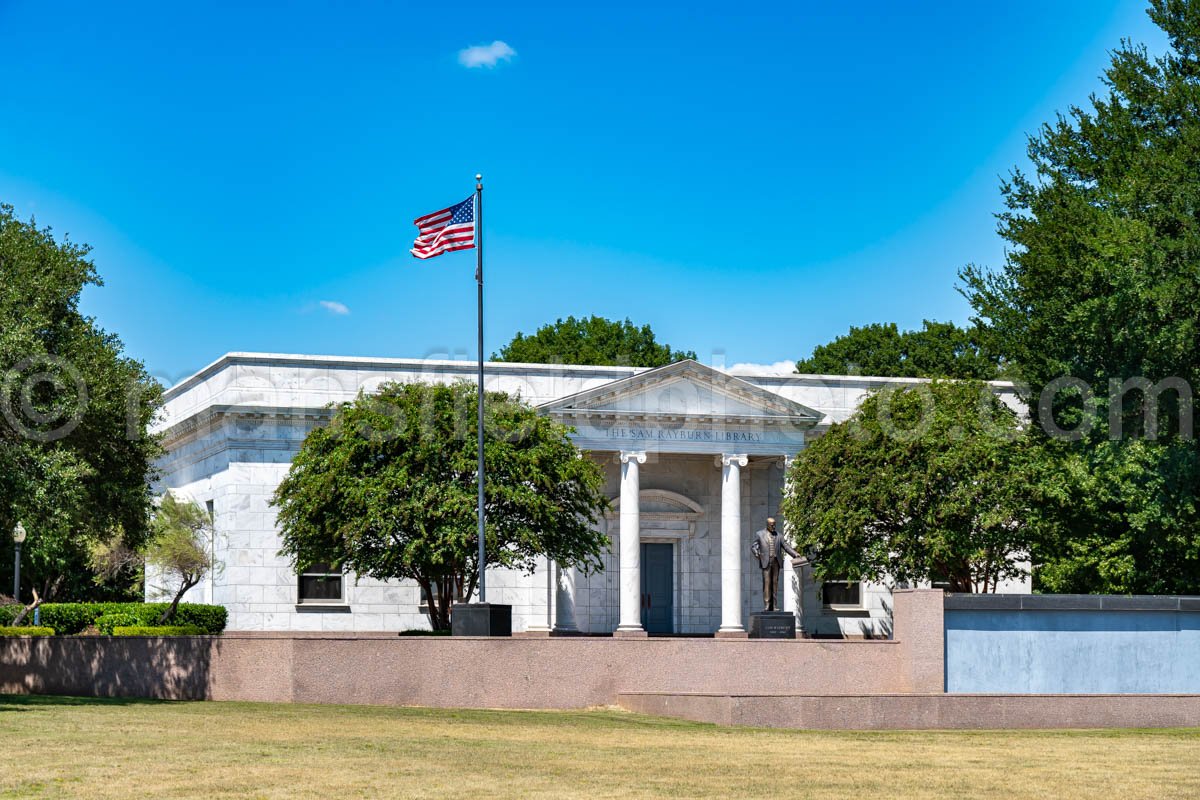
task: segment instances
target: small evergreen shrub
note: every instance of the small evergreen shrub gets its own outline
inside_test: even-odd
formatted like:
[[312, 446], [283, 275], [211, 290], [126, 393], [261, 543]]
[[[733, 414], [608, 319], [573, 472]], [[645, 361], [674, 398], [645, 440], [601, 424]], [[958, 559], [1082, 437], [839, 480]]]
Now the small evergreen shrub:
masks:
[[41, 622], [54, 629], [61, 634], [68, 635], [78, 634], [93, 624], [95, 620], [99, 615], [94, 607], [101, 604], [67, 603], [48, 603], [41, 606], [39, 610]]
[[9, 637], [34, 637], [51, 636], [55, 635], [55, 629], [43, 626], [32, 626], [10, 627], [0, 627], [0, 638]]
[[133, 625], [135, 626], [117, 626], [113, 628], [112, 635], [117, 636], [186, 636], [205, 635], [205, 631], [194, 625], [181, 625], [159, 626]]
[[[45, 603], [40, 606], [40, 623], [52, 628], [60, 635], [73, 635], [81, 633], [91, 626], [96, 625], [101, 617], [120, 614], [131, 618], [107, 625], [109, 630], [116, 625], [135, 625], [154, 626], [169, 604], [168, 603], [96, 602], [98, 603]], [[222, 606], [181, 603], [178, 607], [174, 618], [168, 623], [174, 625], [191, 625], [201, 628], [202, 633], [215, 634], [224, 631], [227, 621], [227, 610]], [[18, 604], [0, 605], [0, 627], [9, 625], [24, 607]], [[101, 633], [109, 634], [102, 628]], [[32, 613], [28, 619], [32, 623]]]
[[[212, 634], [221, 633], [225, 629], [227, 622], [227, 611], [224, 606], [200, 604], [180, 604], [174, 617], [168, 624], [173, 625], [191, 625], [201, 628], [203, 633]], [[146, 604], [156, 606], [157, 612], [153, 619], [156, 621], [168, 604]]]
[[100, 634], [111, 636], [115, 627], [121, 626], [125, 627], [132, 626], [137, 626], [143, 622], [139, 615], [126, 612], [114, 612], [112, 613], [104, 614], [97, 618], [94, 623]]

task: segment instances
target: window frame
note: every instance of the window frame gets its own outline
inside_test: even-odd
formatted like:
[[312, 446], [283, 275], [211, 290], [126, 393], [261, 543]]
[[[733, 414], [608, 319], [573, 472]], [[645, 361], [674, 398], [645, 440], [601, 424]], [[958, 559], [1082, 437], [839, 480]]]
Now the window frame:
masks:
[[[306, 607], [333, 606], [347, 606], [346, 594], [345, 571], [335, 571], [331, 564], [324, 562], [316, 562], [297, 572], [297, 605]], [[304, 598], [303, 593], [304, 578], [326, 578], [337, 577], [338, 583], [338, 598]], [[325, 567], [327, 571], [313, 571], [313, 567]]]
[[[827, 580], [821, 582], [820, 591], [821, 608], [833, 610], [861, 611], [864, 607], [863, 602], [862, 582], [849, 580]], [[832, 603], [827, 601], [825, 590], [830, 584], [854, 588], [854, 593], [857, 597], [857, 602], [849, 603]]]

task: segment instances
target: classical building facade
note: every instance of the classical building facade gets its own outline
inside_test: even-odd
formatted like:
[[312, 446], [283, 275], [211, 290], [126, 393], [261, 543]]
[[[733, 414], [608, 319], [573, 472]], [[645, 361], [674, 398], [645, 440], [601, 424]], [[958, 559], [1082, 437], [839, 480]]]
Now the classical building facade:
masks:
[[[513, 393], [575, 430], [574, 441], [604, 468], [613, 510], [599, 523], [613, 542], [602, 571], [587, 576], [546, 562], [531, 575], [494, 568], [488, 572], [488, 601], [512, 604], [514, 630], [595, 633], [740, 634], [762, 602], [760, 572], [749, 551], [752, 534], [778, 513], [786, 467], [806, 443], [852, 413], [867, 393], [886, 384], [913, 380], [861, 377], [727, 373], [692, 360], [654, 369], [495, 363], [486, 365], [485, 388]], [[191, 499], [212, 512], [215, 533], [211, 545], [217, 570], [187, 598], [227, 606], [232, 630], [298, 630], [394, 631], [429, 627], [416, 582], [385, 582], [334, 573], [325, 565], [310, 565], [299, 573], [279, 553], [280, 541], [270, 500], [307, 432], [331, 418], [329, 407], [390, 382], [474, 381], [475, 362], [231, 353], [168, 390], [161, 428], [166, 448], [160, 488]], [[886, 636], [890, 631], [890, 585], [815, 582], [804, 565], [788, 565], [783, 575], [780, 606], [796, 613], [805, 632], [821, 636]], [[1005, 402], [1016, 403], [1010, 386], [995, 385]], [[1018, 584], [1003, 590], [1028, 591]]]

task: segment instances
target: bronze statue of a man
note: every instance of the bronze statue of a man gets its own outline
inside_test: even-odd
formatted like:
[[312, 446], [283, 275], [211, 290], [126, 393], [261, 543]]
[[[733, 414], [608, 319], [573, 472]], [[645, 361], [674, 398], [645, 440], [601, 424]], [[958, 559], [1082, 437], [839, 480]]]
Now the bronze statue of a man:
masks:
[[751, 546], [752, 553], [758, 560], [763, 573], [763, 588], [764, 610], [769, 611], [777, 611], [776, 603], [779, 575], [783, 565], [783, 556], [785, 552], [793, 558], [800, 558], [799, 554], [790, 545], [783, 536], [776, 531], [776, 520], [768, 517], [765, 529], [758, 531]]

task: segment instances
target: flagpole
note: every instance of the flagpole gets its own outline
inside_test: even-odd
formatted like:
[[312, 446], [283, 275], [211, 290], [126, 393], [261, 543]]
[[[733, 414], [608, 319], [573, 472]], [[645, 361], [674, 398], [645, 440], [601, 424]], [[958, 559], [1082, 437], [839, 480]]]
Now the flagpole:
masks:
[[475, 209], [475, 241], [477, 252], [477, 262], [478, 350], [477, 422], [478, 424], [477, 509], [478, 569], [479, 603], [486, 603], [486, 585], [485, 572], [486, 566], [485, 543], [485, 465], [484, 450], [485, 446], [484, 425], [484, 343], [483, 320], [483, 248], [482, 225], [482, 174], [476, 174]]

